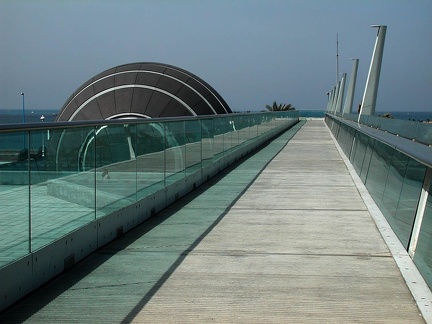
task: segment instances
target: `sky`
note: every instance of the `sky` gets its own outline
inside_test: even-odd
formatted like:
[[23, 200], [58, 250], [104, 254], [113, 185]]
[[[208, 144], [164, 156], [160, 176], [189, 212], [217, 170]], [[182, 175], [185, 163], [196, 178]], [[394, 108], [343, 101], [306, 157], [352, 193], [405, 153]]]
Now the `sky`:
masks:
[[82, 84], [95, 75], [114, 66], [135, 62], [159, 62], [181, 67], [202, 78], [216, 89], [234, 111], [260, 111], [273, 102], [293, 104], [297, 109], [326, 109], [328, 92], [336, 83], [336, 36], [339, 41], [339, 72], [350, 74], [352, 65], [350, 58], [359, 58], [359, 65], [354, 105], [358, 105], [362, 98], [377, 32], [371, 25], [387, 25], [387, 30], [376, 111], [432, 111], [432, 0], [197, 0], [66, 0], [0, 0], [0, 109], [22, 109], [21, 91], [25, 93], [26, 109], [60, 109], [71, 94]]

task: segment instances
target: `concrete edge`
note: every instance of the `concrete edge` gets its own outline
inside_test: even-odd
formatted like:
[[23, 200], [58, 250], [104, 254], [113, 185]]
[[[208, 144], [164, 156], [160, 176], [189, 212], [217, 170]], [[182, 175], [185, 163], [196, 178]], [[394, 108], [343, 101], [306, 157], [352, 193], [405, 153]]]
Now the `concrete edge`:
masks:
[[349, 160], [346, 156], [331, 132], [327, 127], [334, 143], [348, 170], [366, 206], [391, 253], [424, 319], [428, 323], [432, 323], [432, 293], [430, 289], [411, 258], [399, 240], [377, 205], [373, 199]]

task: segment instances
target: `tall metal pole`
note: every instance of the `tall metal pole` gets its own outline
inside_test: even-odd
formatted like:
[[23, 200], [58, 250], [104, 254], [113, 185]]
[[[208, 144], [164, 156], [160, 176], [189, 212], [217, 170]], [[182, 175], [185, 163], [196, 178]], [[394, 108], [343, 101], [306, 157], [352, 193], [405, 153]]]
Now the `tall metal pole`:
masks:
[[22, 123], [25, 123], [25, 96], [24, 92], [21, 93], [22, 99]]
[[338, 34], [337, 32], [336, 45], [336, 85], [339, 81], [339, 63], [338, 46]]
[[[41, 156], [44, 157], [45, 157], [45, 149], [44, 140], [45, 132], [46, 131], [42, 130], [42, 141]], [[41, 122], [44, 122], [45, 118], [43, 114], [42, 114], [40, 118]]]

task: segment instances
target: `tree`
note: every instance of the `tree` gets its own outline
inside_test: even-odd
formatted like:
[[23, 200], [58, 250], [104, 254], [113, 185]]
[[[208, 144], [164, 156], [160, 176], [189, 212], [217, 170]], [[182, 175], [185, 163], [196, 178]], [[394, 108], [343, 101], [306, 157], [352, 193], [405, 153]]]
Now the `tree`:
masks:
[[295, 107], [291, 104], [277, 104], [275, 100], [272, 105], [273, 106], [267, 105], [266, 104], [266, 108], [270, 111], [284, 111], [295, 110]]

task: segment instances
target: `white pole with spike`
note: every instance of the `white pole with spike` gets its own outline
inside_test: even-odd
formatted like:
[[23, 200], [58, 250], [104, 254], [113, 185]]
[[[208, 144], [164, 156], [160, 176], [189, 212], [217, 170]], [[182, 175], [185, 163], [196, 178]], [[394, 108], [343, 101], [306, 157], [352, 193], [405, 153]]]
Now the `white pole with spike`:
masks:
[[356, 81], [358, 68], [359, 59], [352, 58], [351, 60], [353, 60], [353, 65], [349, 83], [348, 86], [347, 94], [343, 109], [343, 114], [351, 114], [352, 112], [352, 108], [355, 90]]
[[378, 88], [379, 81], [382, 62], [383, 52], [386, 33], [387, 26], [381, 25], [372, 25], [372, 27], [377, 27], [378, 31], [377, 36], [367, 80], [360, 111], [359, 118], [359, 122], [361, 115], [374, 115], [375, 113], [376, 104]]
[[340, 83], [339, 88], [338, 97], [337, 99], [335, 112], [338, 113], [342, 112], [342, 106], [344, 94], [345, 89], [345, 85], [346, 73], [343, 73]]

